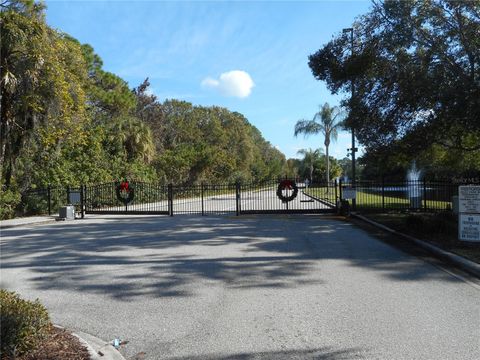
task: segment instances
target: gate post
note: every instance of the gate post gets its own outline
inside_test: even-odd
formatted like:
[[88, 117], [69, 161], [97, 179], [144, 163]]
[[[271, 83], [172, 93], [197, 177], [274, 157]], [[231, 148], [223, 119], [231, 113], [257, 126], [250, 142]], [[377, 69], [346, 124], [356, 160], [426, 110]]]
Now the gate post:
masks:
[[424, 211], [427, 211], [427, 192], [426, 183], [426, 179], [424, 176], [423, 183], [423, 191], [424, 207]]
[[85, 215], [85, 185], [82, 184], [81, 186], [80, 197], [81, 214], [81, 218], [84, 219]]
[[168, 184], [168, 208], [169, 216], [173, 216], [173, 186], [172, 184]]
[[385, 212], [385, 177], [386, 176], [382, 175], [382, 212]]
[[51, 216], [51, 188], [50, 183], [47, 188], [48, 205], [48, 215]]
[[70, 196], [70, 186], [67, 186], [66, 191], [67, 198], [66, 202], [67, 206], [69, 204]]
[[201, 182], [201, 208], [202, 216], [206, 215], [205, 214], [204, 209], [204, 184], [205, 183]]
[[240, 214], [241, 209], [240, 208], [240, 182], [236, 182], [236, 216], [239, 216]]
[[335, 195], [335, 206], [338, 211], [338, 204], [337, 183], [337, 178], [335, 178], [334, 183], [334, 187], [335, 187], [334, 191]]
[[342, 201], [342, 180], [340, 177], [339, 182], [339, 189], [340, 205]]

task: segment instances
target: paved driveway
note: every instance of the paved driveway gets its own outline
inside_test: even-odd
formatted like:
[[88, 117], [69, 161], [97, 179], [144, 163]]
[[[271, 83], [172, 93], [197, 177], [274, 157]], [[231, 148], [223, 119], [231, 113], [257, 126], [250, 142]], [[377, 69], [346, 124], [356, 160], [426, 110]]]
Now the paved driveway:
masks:
[[48, 308], [54, 321], [71, 329], [83, 331], [107, 340], [117, 337], [131, 341], [122, 352], [128, 359], [143, 350], [147, 359], [470, 359], [480, 359], [480, 286], [466, 282], [434, 266], [382, 243], [349, 223], [318, 216], [196, 217], [92, 217], [83, 220], [3, 230], [1, 235], [1, 286], [16, 291], [28, 298], [39, 298]]

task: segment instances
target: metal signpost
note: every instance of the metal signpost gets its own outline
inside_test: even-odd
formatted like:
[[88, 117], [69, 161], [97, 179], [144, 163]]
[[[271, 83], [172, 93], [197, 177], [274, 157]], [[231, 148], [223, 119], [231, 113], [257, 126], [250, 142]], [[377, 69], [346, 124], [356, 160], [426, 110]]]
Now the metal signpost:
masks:
[[480, 242], [480, 186], [459, 186], [459, 241]]

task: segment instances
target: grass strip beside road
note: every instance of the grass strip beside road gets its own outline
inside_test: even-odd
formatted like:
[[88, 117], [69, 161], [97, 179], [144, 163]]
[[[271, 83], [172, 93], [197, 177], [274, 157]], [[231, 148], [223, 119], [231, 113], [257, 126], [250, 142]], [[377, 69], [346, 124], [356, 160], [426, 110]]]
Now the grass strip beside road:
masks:
[[480, 263], [480, 243], [474, 243], [464, 242], [458, 240], [458, 219], [455, 214], [448, 212], [442, 213], [409, 213], [411, 214], [403, 213], [373, 214], [371, 213], [362, 215], [376, 222], [384, 225], [399, 232], [409, 235], [428, 242], [445, 250], [464, 257], [477, 263]]

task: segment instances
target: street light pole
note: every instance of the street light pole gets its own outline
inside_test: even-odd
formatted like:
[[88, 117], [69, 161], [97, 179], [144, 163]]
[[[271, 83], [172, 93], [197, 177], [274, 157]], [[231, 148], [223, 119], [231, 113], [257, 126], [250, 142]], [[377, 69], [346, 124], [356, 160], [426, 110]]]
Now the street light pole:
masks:
[[[351, 149], [352, 159], [352, 188], [355, 189], [356, 187], [356, 157], [355, 152], [356, 154], [357, 149], [355, 145], [355, 130], [353, 124], [351, 129], [352, 137], [352, 145]], [[350, 33], [351, 56], [353, 59], [354, 51], [354, 37], [353, 28], [345, 28], [342, 33]], [[354, 92], [354, 81], [352, 76], [351, 83], [351, 102], [353, 106]], [[354, 197], [352, 200], [352, 209], [355, 210], [356, 208], [356, 200]]]

